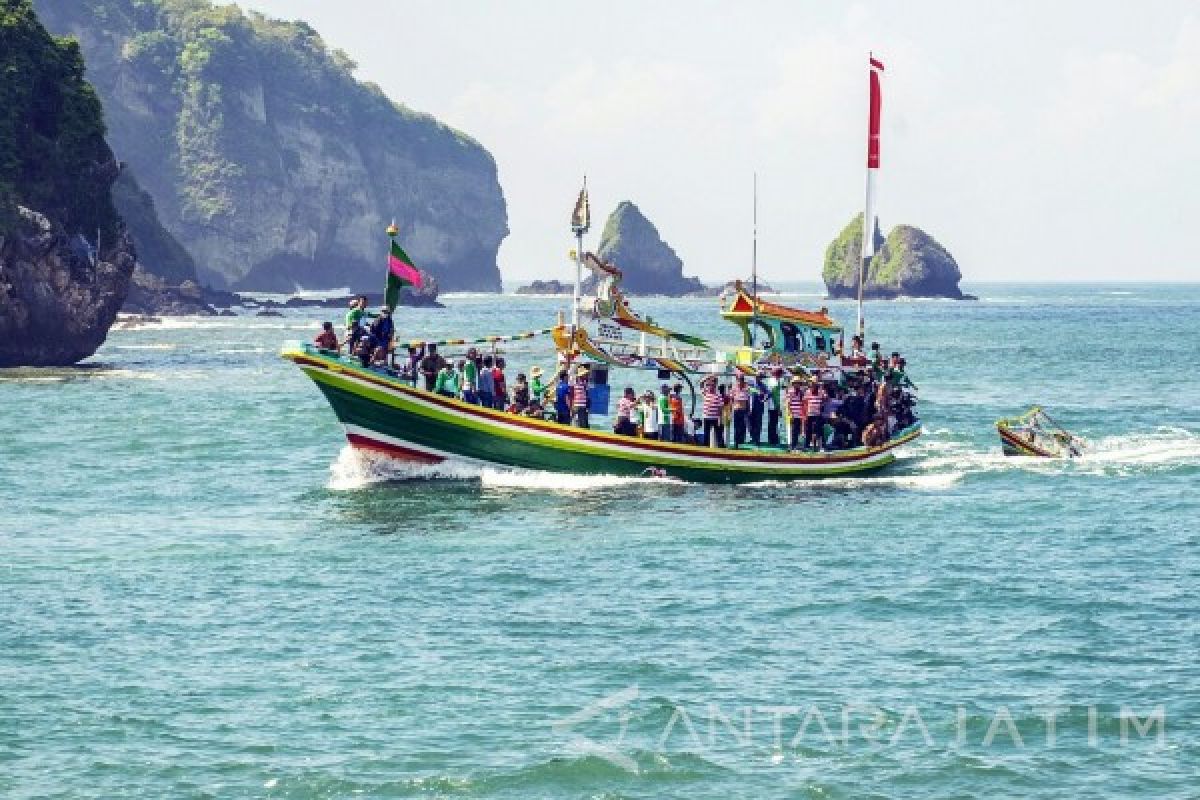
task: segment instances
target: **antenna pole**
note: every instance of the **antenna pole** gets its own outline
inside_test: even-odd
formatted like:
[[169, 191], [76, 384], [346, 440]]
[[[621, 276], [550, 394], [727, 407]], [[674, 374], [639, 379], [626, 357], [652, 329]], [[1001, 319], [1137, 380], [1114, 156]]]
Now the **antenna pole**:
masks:
[[758, 300], [757, 287], [757, 171], [753, 175], [752, 250], [752, 293], [753, 299], [752, 320], [750, 332], [750, 345], [752, 349], [755, 345], [757, 321]]

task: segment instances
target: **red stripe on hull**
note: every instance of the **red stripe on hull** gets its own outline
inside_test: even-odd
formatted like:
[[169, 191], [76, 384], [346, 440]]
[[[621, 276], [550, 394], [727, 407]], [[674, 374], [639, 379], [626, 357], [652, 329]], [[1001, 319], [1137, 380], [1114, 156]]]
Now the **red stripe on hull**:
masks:
[[354, 448], [382, 453], [396, 459], [425, 464], [436, 464], [441, 463], [446, 459], [420, 451], [399, 446], [392, 443], [384, 442], [354, 433], [347, 433], [346, 438]]

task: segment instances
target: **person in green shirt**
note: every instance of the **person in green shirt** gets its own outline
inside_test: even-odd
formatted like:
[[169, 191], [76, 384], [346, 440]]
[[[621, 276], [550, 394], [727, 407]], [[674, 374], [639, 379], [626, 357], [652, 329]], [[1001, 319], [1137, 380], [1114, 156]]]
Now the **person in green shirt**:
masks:
[[530, 387], [531, 401], [541, 406], [545, 405], [545, 396], [546, 387], [542, 380], [542, 369], [535, 365], [530, 369]]
[[351, 299], [345, 319], [345, 325], [346, 331], [344, 339], [348, 344], [348, 351], [353, 353], [355, 344], [363, 331], [362, 320], [366, 313], [366, 299], [363, 295]]
[[474, 347], [467, 351], [463, 372], [462, 399], [467, 402], [478, 405], [478, 377], [477, 352]]
[[670, 409], [670, 395], [671, 391], [669, 385], [663, 383], [660, 388], [660, 394], [656, 397], [656, 402], [658, 410], [659, 430], [659, 438], [663, 441], [671, 441], [672, 427], [670, 423], [671, 418]]
[[453, 398], [457, 398], [459, 390], [459, 374], [452, 363], [447, 362], [445, 366], [438, 372], [435, 388], [435, 392], [443, 396]]

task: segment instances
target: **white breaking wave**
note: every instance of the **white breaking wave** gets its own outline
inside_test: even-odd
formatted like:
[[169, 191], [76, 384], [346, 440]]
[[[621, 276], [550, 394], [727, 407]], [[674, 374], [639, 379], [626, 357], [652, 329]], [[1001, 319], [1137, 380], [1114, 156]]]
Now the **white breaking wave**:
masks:
[[1200, 464], [1200, 434], [1180, 428], [1162, 427], [1152, 432], [1109, 436], [1092, 443], [1084, 455], [1075, 461], [1081, 466], [1104, 466], [1133, 467], [1151, 465], [1179, 465]]
[[745, 488], [782, 487], [792, 487], [802, 491], [817, 491], [833, 488], [838, 489], [847, 488], [856, 489], [867, 488], [875, 486], [927, 490], [935, 490], [948, 488], [961, 480], [965, 473], [961, 472], [925, 475], [866, 475], [858, 477], [850, 476], [812, 479], [768, 480], [744, 484]]

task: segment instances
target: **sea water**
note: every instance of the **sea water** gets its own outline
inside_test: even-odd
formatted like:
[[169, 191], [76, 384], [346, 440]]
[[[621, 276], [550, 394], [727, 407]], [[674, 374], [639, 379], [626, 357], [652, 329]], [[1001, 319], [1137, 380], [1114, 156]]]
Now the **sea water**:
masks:
[[[98, 354], [77, 369], [0, 371], [0, 797], [223, 797], [632, 798], [1197, 796], [1200, 767], [1200, 370], [1200, 287], [1151, 285], [976, 286], [979, 302], [920, 301], [868, 304], [869, 337], [907, 356], [927, 431], [890, 469], [870, 477], [729, 487], [661, 480], [524, 473], [453, 465], [416, 469], [350, 451], [317, 388], [277, 353], [282, 340], [311, 338], [326, 311], [291, 312], [280, 318], [177, 319], [112, 332]], [[424, 338], [516, 332], [550, 326], [563, 299], [451, 295], [444, 310], [401, 309], [401, 334]], [[992, 422], [1036, 403], [1091, 444], [1087, 456], [1070, 462], [1002, 457]], [[668, 327], [732, 339], [710, 300], [652, 300], [634, 306]], [[544, 337], [508, 347], [509, 375], [551, 362]], [[799, 287], [785, 303], [821, 305], [818, 287]], [[832, 312], [850, 323], [854, 308], [834, 302]]]

